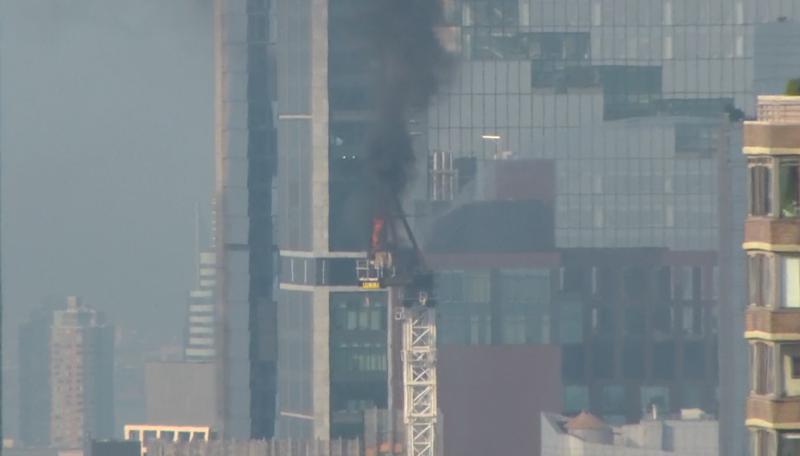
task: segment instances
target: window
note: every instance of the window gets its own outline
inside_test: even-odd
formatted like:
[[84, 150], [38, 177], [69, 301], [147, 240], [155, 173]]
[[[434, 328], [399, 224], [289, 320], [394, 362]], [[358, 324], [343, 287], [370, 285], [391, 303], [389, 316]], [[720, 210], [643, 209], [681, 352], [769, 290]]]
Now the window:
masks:
[[779, 169], [780, 207], [780, 217], [792, 218], [800, 216], [800, 161], [792, 160], [781, 162]]
[[648, 412], [652, 412], [654, 405], [660, 413], [668, 413], [670, 404], [669, 397], [669, 389], [665, 386], [643, 386], [641, 389], [641, 407]]
[[695, 272], [693, 267], [689, 266], [677, 266], [673, 267], [672, 282], [673, 289], [672, 296], [673, 300], [682, 300], [687, 301], [692, 300], [695, 289]]
[[782, 307], [793, 308], [800, 308], [800, 257], [782, 257], [782, 284], [783, 292]]
[[782, 382], [778, 385], [783, 388], [780, 392], [781, 396], [792, 397], [800, 397], [800, 344], [792, 344], [786, 343], [780, 345], [780, 358], [778, 362], [778, 366], [780, 370], [779, 374], [782, 378]]
[[683, 365], [684, 363], [684, 374], [686, 378], [701, 379], [705, 376], [706, 365], [705, 352], [704, 347], [702, 342], [686, 342], [684, 348]]
[[623, 285], [626, 296], [630, 299], [636, 299], [640, 298], [644, 295], [647, 281], [646, 281], [644, 268], [639, 267], [626, 269], [623, 275]]
[[658, 299], [664, 301], [671, 299], [671, 285], [672, 281], [671, 270], [669, 266], [662, 266], [658, 271], [656, 277], [656, 290], [658, 294]]
[[766, 430], [756, 430], [751, 432], [751, 456], [770, 456], [774, 454], [775, 440], [772, 434]]
[[779, 435], [779, 456], [793, 456], [800, 455], [800, 433], [786, 432], [781, 432]]
[[658, 342], [653, 345], [653, 377], [662, 380], [669, 380], [673, 378], [675, 374], [675, 366], [676, 362], [675, 351], [675, 342]]
[[614, 378], [615, 370], [615, 363], [614, 348], [612, 342], [600, 341], [596, 341], [591, 345], [592, 359], [592, 372], [595, 377], [609, 379]]
[[583, 340], [583, 305], [579, 302], [568, 301], [563, 303], [560, 307], [559, 326], [559, 333], [560, 343], [564, 344], [571, 343], [581, 343]]
[[643, 307], [644, 306], [638, 305], [625, 306], [624, 316], [625, 326], [625, 333], [628, 335], [643, 335], [645, 328], [645, 315]]
[[773, 346], [765, 343], [758, 342], [751, 345], [750, 356], [751, 382], [751, 390], [756, 394], [762, 395], [773, 394], [775, 391], [774, 381], [773, 350]]
[[561, 346], [562, 356], [562, 376], [564, 380], [575, 380], [579, 381], [585, 379], [585, 353], [583, 344], [566, 344]]
[[589, 409], [589, 392], [587, 386], [576, 385], [572, 386], [564, 386], [564, 413], [569, 414], [575, 414], [580, 412], [580, 411]]
[[645, 353], [644, 352], [646, 344], [642, 338], [625, 338], [623, 345], [623, 357], [622, 361], [624, 378], [633, 380], [640, 379], [644, 376]]
[[750, 167], [749, 172], [749, 214], [755, 216], [769, 216], [772, 211], [771, 180], [771, 171], [769, 167], [760, 165]]
[[600, 335], [613, 336], [615, 333], [615, 322], [613, 309], [607, 307], [597, 306], [592, 309], [592, 330], [595, 335]]
[[689, 155], [710, 156], [716, 146], [719, 139], [717, 129], [707, 125], [687, 124], [678, 124], [675, 129], [675, 139], [676, 155], [681, 156]]
[[566, 267], [561, 269], [561, 282], [560, 287], [561, 291], [568, 291], [579, 292], [583, 291], [587, 281], [587, 269], [580, 267]]
[[602, 387], [601, 392], [601, 409], [604, 414], [615, 414], [624, 413], [626, 408], [625, 388], [621, 385], [607, 385]]
[[652, 309], [652, 326], [655, 333], [662, 335], [672, 334], [674, 325], [674, 309], [671, 307], [657, 307]]
[[773, 282], [772, 278], [773, 274], [773, 266], [774, 262], [773, 257], [762, 253], [751, 254], [748, 258], [748, 286], [749, 302], [751, 306], [768, 307], [773, 307]]

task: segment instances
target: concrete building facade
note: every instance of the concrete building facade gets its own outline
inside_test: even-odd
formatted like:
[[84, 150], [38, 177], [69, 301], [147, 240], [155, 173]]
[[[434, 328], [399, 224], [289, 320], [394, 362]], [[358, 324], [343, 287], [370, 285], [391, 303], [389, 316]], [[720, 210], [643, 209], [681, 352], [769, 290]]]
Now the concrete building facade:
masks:
[[114, 426], [113, 403], [113, 360], [114, 338], [113, 327], [106, 323], [100, 313], [82, 305], [77, 297], [68, 297], [66, 309], [54, 312], [50, 338], [50, 371], [51, 393], [50, 436], [53, 447], [67, 449], [83, 449], [92, 438], [110, 438], [113, 434]]
[[758, 119], [745, 123], [743, 149], [747, 159], [748, 187], [748, 211], [744, 233], [744, 248], [747, 253], [748, 304], [744, 334], [750, 345], [750, 392], [747, 402], [746, 422], [751, 436], [751, 456], [789, 455], [800, 452], [800, 424], [796, 418], [800, 412], [800, 390], [797, 380], [800, 376], [800, 255], [800, 158], [797, 153], [800, 148], [800, 97], [762, 96], [759, 100]]

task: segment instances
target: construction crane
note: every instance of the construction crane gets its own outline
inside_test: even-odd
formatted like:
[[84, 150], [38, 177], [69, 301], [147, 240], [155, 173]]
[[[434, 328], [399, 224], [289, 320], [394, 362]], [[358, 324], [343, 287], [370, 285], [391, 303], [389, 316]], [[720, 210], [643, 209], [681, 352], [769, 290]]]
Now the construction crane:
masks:
[[[406, 430], [406, 456], [437, 456], [437, 437], [438, 408], [437, 397], [436, 344], [436, 325], [435, 300], [433, 296], [433, 274], [425, 264], [424, 259], [399, 202], [395, 202], [395, 213], [374, 217], [373, 222], [370, 251], [368, 257], [357, 262], [357, 271], [361, 287], [365, 289], [388, 289], [403, 305], [395, 311], [395, 317], [402, 320], [402, 344], [401, 357], [403, 388], [403, 413]], [[403, 230], [407, 242], [405, 246], [397, 232], [398, 224]]]

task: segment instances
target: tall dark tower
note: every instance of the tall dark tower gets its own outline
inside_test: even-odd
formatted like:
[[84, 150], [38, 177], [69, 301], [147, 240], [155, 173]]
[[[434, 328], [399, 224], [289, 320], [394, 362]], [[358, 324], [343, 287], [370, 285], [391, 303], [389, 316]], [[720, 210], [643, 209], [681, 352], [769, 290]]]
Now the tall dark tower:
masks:
[[217, 296], [218, 328], [217, 349], [219, 402], [218, 407], [219, 426], [225, 438], [270, 438], [274, 431], [276, 358], [275, 305], [272, 294], [273, 280], [272, 180], [276, 169], [276, 145], [272, 111], [274, 75], [269, 17], [272, 0], [214, 0], [216, 97], [215, 141], [217, 220], [218, 291]]
[[370, 201], [364, 188], [365, 142], [374, 114], [370, 93], [373, 81], [366, 40], [356, 32], [374, 1], [276, 0], [276, 16], [278, 52], [278, 141], [280, 154], [278, 180], [278, 217], [281, 273], [278, 310], [279, 332], [279, 436], [300, 439], [350, 438], [361, 435], [363, 408], [387, 408], [387, 292], [360, 289], [356, 276], [356, 259], [365, 257], [369, 234], [369, 219], [362, 218]]

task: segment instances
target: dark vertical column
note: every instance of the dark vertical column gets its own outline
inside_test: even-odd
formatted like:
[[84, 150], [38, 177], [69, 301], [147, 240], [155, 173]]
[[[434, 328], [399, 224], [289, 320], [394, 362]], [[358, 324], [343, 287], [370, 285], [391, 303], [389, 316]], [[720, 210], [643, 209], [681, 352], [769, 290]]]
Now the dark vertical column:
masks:
[[740, 150], [741, 124], [733, 125], [726, 123], [722, 128], [720, 147], [717, 154], [719, 175], [718, 189], [719, 219], [719, 277], [717, 302], [718, 310], [717, 335], [717, 351], [719, 387], [719, 442], [720, 454], [739, 456], [746, 454], [748, 434], [745, 424], [745, 401], [748, 394], [748, 344], [743, 337], [746, 300], [745, 254], [741, 249], [744, 221], [746, 217], [744, 187], [747, 160]]
[[275, 95], [273, 88], [275, 74], [270, 35], [271, 0], [252, 0], [248, 2], [247, 55], [248, 145], [248, 179], [247, 183], [248, 197], [250, 272], [249, 294], [250, 314], [250, 396], [251, 437], [255, 439], [271, 438], [274, 432], [275, 418], [277, 337], [276, 332], [276, 305], [272, 294], [273, 288], [275, 253], [273, 237], [272, 208], [272, 181], [276, 173], [277, 159], [276, 133], [272, 105]]

